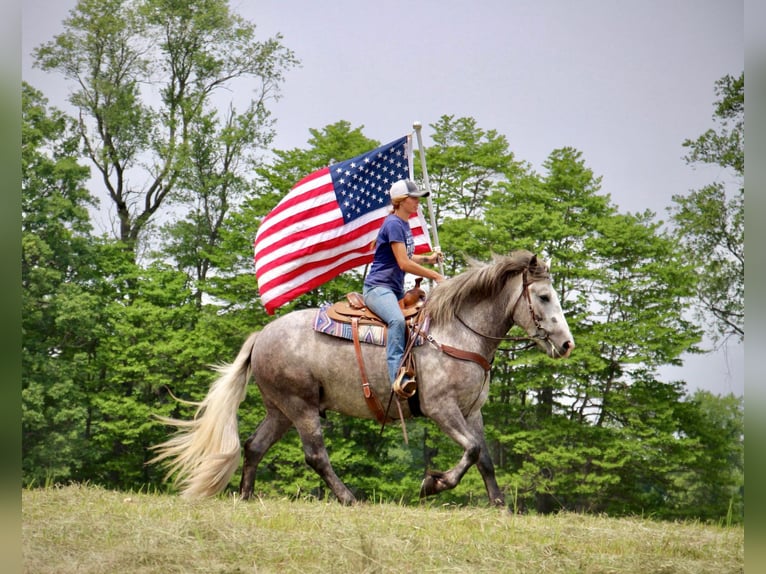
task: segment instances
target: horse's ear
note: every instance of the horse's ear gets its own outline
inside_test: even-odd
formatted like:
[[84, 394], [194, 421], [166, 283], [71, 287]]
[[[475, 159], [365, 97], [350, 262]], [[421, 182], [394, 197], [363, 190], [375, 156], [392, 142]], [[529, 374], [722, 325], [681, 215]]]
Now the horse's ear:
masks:
[[529, 262], [529, 268], [535, 268], [537, 265], [537, 256], [536, 254], [532, 256]]

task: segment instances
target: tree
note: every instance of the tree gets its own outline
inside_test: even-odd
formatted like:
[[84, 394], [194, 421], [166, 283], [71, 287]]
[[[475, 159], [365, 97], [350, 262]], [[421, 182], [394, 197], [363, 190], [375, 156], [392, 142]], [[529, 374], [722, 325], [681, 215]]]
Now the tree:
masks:
[[435, 218], [451, 217], [462, 219], [481, 217], [487, 199], [499, 182], [506, 180], [521, 169], [511, 152], [506, 138], [495, 130], [480, 129], [473, 118], [443, 115], [436, 124], [432, 124], [434, 145], [427, 150], [427, 161], [429, 172], [429, 179], [436, 194], [440, 200], [435, 207]]
[[740, 523], [744, 520], [744, 397], [726, 396], [716, 396], [706, 391], [698, 390], [685, 401], [685, 409], [681, 412], [683, 433], [697, 445], [695, 464], [676, 470], [672, 477], [677, 486], [674, 498], [667, 501], [668, 513], [677, 516], [687, 512], [687, 508], [693, 508], [698, 516], [704, 519]]
[[189, 207], [188, 215], [180, 221], [166, 224], [163, 230], [165, 239], [158, 249], [160, 257], [171, 256], [178, 268], [186, 272], [194, 286], [197, 303], [201, 307], [204, 293], [211, 295], [215, 288], [208, 288], [208, 281], [216, 271], [226, 273], [231, 262], [227, 257], [221, 258], [220, 248], [227, 219], [250, 189], [250, 183], [245, 175], [259, 164], [253, 154], [258, 147], [267, 143], [271, 138], [259, 133], [259, 126], [263, 125], [264, 119], [257, 111], [252, 109], [242, 115], [231, 109], [221, 125], [216, 114], [209, 113], [197, 119], [190, 128], [188, 166], [182, 173], [178, 183], [179, 193]]
[[434, 144], [425, 151], [431, 186], [434, 192], [432, 204], [435, 219], [440, 231], [440, 243], [445, 255], [444, 268], [449, 275], [459, 272], [465, 264], [466, 254], [487, 260], [492, 249], [492, 244], [483, 221], [489, 200], [505, 181], [523, 172], [523, 165], [516, 161], [505, 137], [494, 130], [486, 130], [479, 127], [473, 118], [442, 115], [437, 123], [430, 126], [434, 131], [432, 137]]
[[223, 346], [229, 340], [220, 336], [224, 326], [208, 322], [198, 306], [185, 274], [158, 262], [143, 268], [135, 265], [117, 242], [105, 247], [103, 259], [113, 268], [109, 283], [125, 285], [123, 297], [113, 292], [105, 313], [110, 330], [100, 343], [94, 361], [98, 367], [96, 374], [81, 383], [87, 390], [90, 419], [87, 437], [89, 463], [83, 470], [83, 476], [95, 483], [126, 489], [160, 480], [161, 469], [145, 464], [152, 457], [150, 447], [162, 441], [165, 430], [153, 420], [152, 414], [177, 414], [180, 406], [168, 392], [187, 400], [200, 400], [207, 389], [211, 372], [208, 365], [218, 362], [231, 351]]
[[280, 44], [280, 35], [262, 42], [255, 39], [255, 26], [230, 11], [226, 0], [197, 0], [186, 2], [171, 0], [80, 0], [64, 22], [65, 32], [35, 50], [36, 64], [46, 70], [58, 71], [77, 85], [69, 98], [79, 113], [79, 127], [86, 153], [100, 176], [119, 219], [118, 239], [135, 255], [142, 233], [180, 186], [183, 174], [188, 170], [195, 128], [213, 109], [221, 107], [220, 93], [241, 78], [240, 85], [255, 86], [253, 98], [246, 108], [260, 121], [257, 128], [267, 134], [272, 130], [265, 107], [268, 100], [277, 97], [283, 72], [297, 63], [292, 53]]
[[710, 334], [714, 341], [734, 336], [740, 341], [744, 341], [744, 71], [739, 77], [725, 76], [716, 82], [715, 92], [719, 99], [715, 103], [713, 119], [718, 129], [710, 129], [695, 140], [686, 140], [683, 145], [690, 150], [685, 160], [689, 165], [704, 164], [720, 166], [725, 174], [731, 174], [736, 190], [722, 181], [716, 181], [687, 195], [673, 195], [674, 204], [670, 209], [678, 237], [694, 264], [700, 279], [697, 291], [699, 319], [710, 327]]
[[48, 107], [48, 102], [39, 91], [24, 83], [22, 87], [22, 453], [24, 480], [42, 482], [76, 476], [81, 466], [78, 460], [87, 423], [87, 408], [79, 377], [87, 376], [89, 359], [95, 351], [98, 339], [104, 334], [103, 301], [95, 285], [99, 279], [97, 246], [91, 237], [88, 208], [96, 203], [84, 186], [90, 170], [77, 162], [77, 138], [72, 129], [71, 119], [62, 112]]

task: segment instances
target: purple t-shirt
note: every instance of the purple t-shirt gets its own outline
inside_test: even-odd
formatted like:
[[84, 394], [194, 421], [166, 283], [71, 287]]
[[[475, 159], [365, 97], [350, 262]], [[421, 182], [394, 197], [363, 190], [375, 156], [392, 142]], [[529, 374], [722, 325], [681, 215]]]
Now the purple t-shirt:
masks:
[[399, 300], [404, 296], [404, 282], [405, 272], [399, 268], [391, 246], [392, 243], [404, 243], [408, 257], [412, 257], [414, 250], [414, 240], [409, 223], [404, 221], [394, 213], [386, 217], [377, 237], [374, 259], [370, 270], [364, 282], [365, 286], [383, 286], [391, 288]]

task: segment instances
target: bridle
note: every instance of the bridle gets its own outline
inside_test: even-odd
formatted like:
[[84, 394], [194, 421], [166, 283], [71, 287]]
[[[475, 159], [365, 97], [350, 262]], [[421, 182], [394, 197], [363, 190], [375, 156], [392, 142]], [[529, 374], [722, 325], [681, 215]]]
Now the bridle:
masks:
[[455, 315], [459, 322], [474, 334], [487, 339], [498, 341], [532, 341], [527, 347], [534, 347], [536, 339], [547, 343], [549, 340], [549, 334], [542, 326], [539, 318], [532, 307], [531, 296], [529, 292], [529, 285], [537, 281], [544, 279], [549, 279], [548, 275], [543, 276], [530, 280], [529, 275], [528, 268], [525, 268], [522, 273], [522, 289], [512, 309], [511, 318], [515, 316], [517, 307], [524, 298], [527, 304], [530, 315], [536, 328], [536, 335], [528, 336], [510, 336], [496, 337], [482, 333], [473, 328], [469, 325], [456, 313]]

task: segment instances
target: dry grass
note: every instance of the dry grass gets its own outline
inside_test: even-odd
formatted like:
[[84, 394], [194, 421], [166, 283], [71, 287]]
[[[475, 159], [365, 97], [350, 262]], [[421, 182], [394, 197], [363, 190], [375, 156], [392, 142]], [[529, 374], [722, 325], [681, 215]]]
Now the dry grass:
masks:
[[127, 494], [85, 486], [22, 491], [23, 571], [36, 574], [55, 573], [231, 573], [347, 572], [351, 573], [424, 572], [605, 573], [731, 573], [744, 571], [744, 530], [740, 527], [724, 528], [692, 523], [665, 523], [639, 519], [621, 519], [571, 514], [548, 516], [516, 516], [485, 508], [406, 507], [394, 504], [362, 504], [347, 508], [333, 502], [307, 502], [269, 499], [244, 503], [233, 498], [218, 498], [191, 503], [169, 495]]

